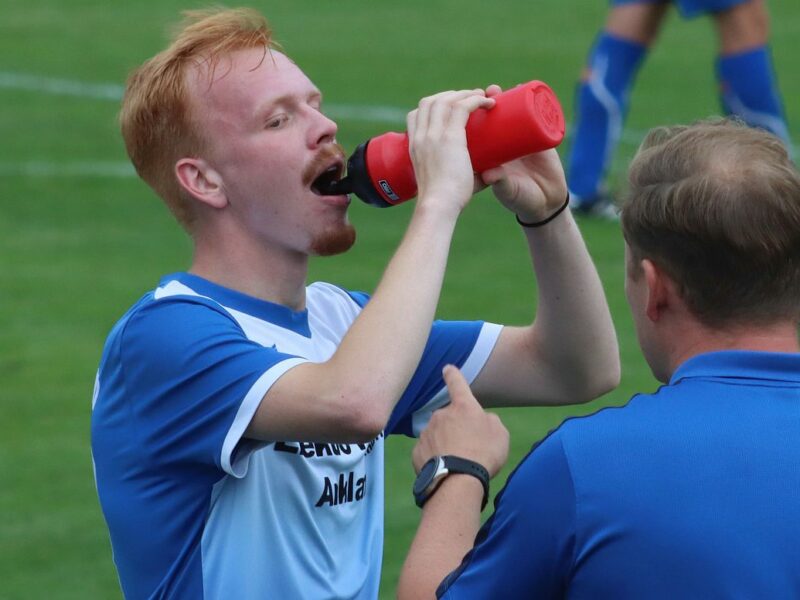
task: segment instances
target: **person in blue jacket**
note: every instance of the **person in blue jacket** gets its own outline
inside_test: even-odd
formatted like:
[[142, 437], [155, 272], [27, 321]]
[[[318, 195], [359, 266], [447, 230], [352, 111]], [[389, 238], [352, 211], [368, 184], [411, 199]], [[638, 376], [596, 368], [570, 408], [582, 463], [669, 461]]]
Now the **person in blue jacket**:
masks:
[[[483, 412], [455, 367], [446, 369], [452, 404], [434, 415], [414, 450], [414, 463], [420, 474], [415, 488], [423, 516], [399, 582], [399, 599], [461, 598], [800, 598], [800, 392], [800, 176], [778, 137], [736, 122], [707, 122], [652, 130], [630, 166], [630, 192], [620, 217], [626, 244], [626, 293], [643, 355], [662, 386], [655, 392], [635, 395], [624, 407], [606, 408], [588, 417], [569, 419], [537, 444], [516, 468], [495, 500], [495, 512], [478, 530], [485, 475], [496, 473], [505, 460], [509, 439], [497, 417]], [[439, 456], [453, 456], [476, 463], [487, 471], [449, 473], [431, 468]]]

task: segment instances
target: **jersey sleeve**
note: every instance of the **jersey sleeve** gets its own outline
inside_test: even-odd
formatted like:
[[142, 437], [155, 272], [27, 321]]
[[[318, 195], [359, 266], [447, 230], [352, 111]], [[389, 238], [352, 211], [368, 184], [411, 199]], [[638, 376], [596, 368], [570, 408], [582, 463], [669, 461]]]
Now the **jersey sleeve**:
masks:
[[523, 461], [511, 475], [506, 486], [495, 500], [495, 512], [479, 531], [474, 547], [465, 557], [459, 568], [446, 577], [437, 590], [437, 597], [446, 599], [479, 598], [564, 598], [574, 563], [576, 532], [576, 496], [568, 462], [557, 431], [540, 443]]
[[450, 363], [460, 368], [468, 382], [472, 382], [480, 372], [494, 347], [503, 326], [479, 321], [435, 321], [419, 364], [410, 382], [395, 408], [386, 427], [386, 434], [399, 433], [417, 437], [427, 424], [433, 411], [449, 403], [449, 398], [442, 374], [443, 367]]
[[256, 343], [247, 338], [236, 321], [214, 302], [203, 299], [168, 298], [150, 304], [133, 314], [121, 334], [119, 358], [126, 414], [135, 430], [144, 438], [140, 440], [162, 463], [204, 465], [218, 468], [236, 477], [243, 477], [246, 473], [249, 455], [263, 444], [242, 437], [265, 392], [287, 370], [305, 360]]

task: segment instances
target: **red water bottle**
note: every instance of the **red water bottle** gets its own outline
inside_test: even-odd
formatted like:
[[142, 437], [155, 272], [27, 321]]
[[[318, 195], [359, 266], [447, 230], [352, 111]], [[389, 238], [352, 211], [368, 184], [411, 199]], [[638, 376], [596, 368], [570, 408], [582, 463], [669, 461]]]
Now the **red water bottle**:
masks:
[[[494, 96], [495, 104], [491, 109], [477, 109], [470, 116], [466, 125], [467, 145], [474, 173], [482, 172], [523, 156], [558, 146], [563, 139], [565, 131], [564, 115], [558, 99], [550, 87], [540, 81], [531, 81]], [[409, 152], [409, 142], [407, 133], [388, 132], [362, 143], [348, 160], [347, 177], [331, 186], [330, 193], [352, 192], [365, 202], [380, 207], [392, 206], [414, 198], [418, 189]]]

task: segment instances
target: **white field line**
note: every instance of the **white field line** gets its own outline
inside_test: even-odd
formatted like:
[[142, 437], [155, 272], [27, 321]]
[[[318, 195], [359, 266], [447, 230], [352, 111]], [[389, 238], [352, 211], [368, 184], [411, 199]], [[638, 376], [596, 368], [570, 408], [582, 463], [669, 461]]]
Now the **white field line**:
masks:
[[46, 94], [74, 96], [86, 98], [117, 101], [121, 99], [123, 91], [123, 86], [116, 84], [100, 83], [100, 84], [46, 77], [22, 73], [0, 71], [0, 88], [22, 90]]
[[[70, 96], [99, 100], [120, 101], [124, 90], [123, 86], [111, 83], [88, 83], [79, 81], [45, 77], [21, 73], [0, 71], [0, 89], [10, 89], [27, 91], [44, 94]], [[389, 106], [326, 105], [325, 112], [334, 119], [396, 124], [404, 124], [408, 110]]]
[[27, 177], [96, 177], [129, 178], [137, 176], [133, 167], [128, 161], [90, 161], [62, 162], [39, 161], [9, 162], [0, 162], [0, 177], [22, 176]]
[[[0, 71], [0, 89], [22, 90], [40, 94], [57, 95], [118, 102], [121, 98], [124, 90], [122, 85], [111, 83], [92, 83], [13, 72]], [[134, 177], [135, 173], [131, 165], [126, 161], [93, 161], [71, 162], [31, 161], [27, 162], [0, 162], [0, 177], [18, 175], [34, 176], [99, 177]], [[325, 113], [333, 119], [378, 123], [389, 125], [404, 125], [408, 109], [390, 106], [371, 105], [326, 104]], [[620, 138], [620, 142], [627, 145], [638, 146], [646, 133], [645, 131], [625, 129]], [[794, 156], [800, 156], [800, 146], [793, 144], [792, 149]], [[621, 167], [614, 167], [613, 172], [619, 171]]]

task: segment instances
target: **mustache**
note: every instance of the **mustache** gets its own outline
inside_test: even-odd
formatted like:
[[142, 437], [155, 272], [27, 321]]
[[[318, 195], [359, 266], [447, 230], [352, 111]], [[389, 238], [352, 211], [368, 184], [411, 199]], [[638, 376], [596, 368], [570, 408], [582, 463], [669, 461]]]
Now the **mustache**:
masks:
[[302, 179], [304, 185], [310, 186], [326, 167], [336, 160], [342, 161], [343, 165], [346, 161], [345, 150], [340, 144], [335, 142], [325, 145], [303, 170]]

